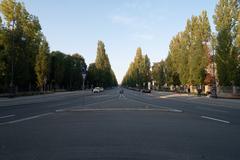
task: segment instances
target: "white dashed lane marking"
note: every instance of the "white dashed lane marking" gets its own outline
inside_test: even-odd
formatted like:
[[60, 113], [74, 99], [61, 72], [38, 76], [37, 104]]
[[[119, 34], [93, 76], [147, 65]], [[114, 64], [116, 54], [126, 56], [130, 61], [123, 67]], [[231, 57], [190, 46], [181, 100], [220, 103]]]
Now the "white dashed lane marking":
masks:
[[7, 115], [5, 116], [1, 116], [0, 119], [8, 118], [16, 116], [14, 115]]
[[201, 118], [207, 119], [220, 122], [230, 124], [230, 122], [228, 121], [219, 119], [206, 116], [201, 116]]
[[53, 114], [54, 113], [43, 113], [45, 114], [41, 114], [37, 115], [24, 118], [11, 121], [0, 123], [0, 125], [13, 124], [25, 121], [34, 119], [46, 116]]

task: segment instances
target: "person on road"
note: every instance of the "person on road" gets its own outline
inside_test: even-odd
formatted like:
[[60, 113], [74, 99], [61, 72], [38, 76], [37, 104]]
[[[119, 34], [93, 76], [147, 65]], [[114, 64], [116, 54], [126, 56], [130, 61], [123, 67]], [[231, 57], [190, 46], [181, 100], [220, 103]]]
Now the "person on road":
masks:
[[124, 94], [124, 90], [121, 88], [119, 92], [120, 93], [119, 98], [124, 97], [123, 94]]

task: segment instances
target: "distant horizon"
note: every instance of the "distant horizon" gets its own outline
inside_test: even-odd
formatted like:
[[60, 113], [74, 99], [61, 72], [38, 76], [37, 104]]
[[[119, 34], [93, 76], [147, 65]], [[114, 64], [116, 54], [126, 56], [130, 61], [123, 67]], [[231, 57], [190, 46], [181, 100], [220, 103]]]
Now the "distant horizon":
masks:
[[[178, 32], [183, 31], [187, 20], [193, 15], [200, 15], [202, 10], [207, 10], [209, 19], [213, 31], [215, 30], [212, 18], [217, 1], [201, 0], [194, 1], [190, 0], [180, 1], [175, 0], [170, 2], [166, 0], [161, 1], [153, 0], [142, 1], [136, 0], [127, 0], [119, 2], [113, 2], [109, 0], [104, 0], [99, 3], [95, 0], [80, 2], [75, 0], [60, 2], [56, 0], [48, 1], [44, 0], [40, 1], [22, 0], [29, 12], [38, 17], [44, 34], [48, 40], [51, 51], [59, 51], [68, 54], [80, 53], [85, 59], [87, 65], [95, 61], [98, 40], [103, 41], [113, 70], [120, 85], [122, 79], [134, 57], [138, 46], [142, 48], [143, 53], [148, 55], [152, 64], [158, 62], [167, 57], [169, 44], [171, 40]], [[174, 13], [168, 11], [174, 10]]]

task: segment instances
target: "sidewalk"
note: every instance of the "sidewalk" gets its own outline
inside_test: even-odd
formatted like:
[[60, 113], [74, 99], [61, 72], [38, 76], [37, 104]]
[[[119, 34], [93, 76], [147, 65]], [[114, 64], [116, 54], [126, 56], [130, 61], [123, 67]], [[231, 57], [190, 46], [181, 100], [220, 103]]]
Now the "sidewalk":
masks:
[[180, 93], [170, 92], [158, 91], [154, 91], [153, 89], [152, 93], [154, 96], [158, 96], [159, 97], [160, 95], [160, 98], [164, 98], [177, 97], [191, 97], [196, 96], [192, 94]]
[[154, 96], [158, 98], [169, 99], [167, 98], [173, 99], [180, 100], [178, 101], [190, 102], [198, 104], [205, 104], [217, 106], [221, 106], [230, 108], [239, 109], [240, 109], [240, 99], [226, 98], [221, 97], [217, 98], [212, 98], [205, 96], [199, 96], [191, 94], [177, 93], [170, 92], [152, 91], [153, 95]]
[[[196, 94], [189, 93], [191, 94], [183, 93], [170, 92], [158, 91], [154, 91], [153, 89], [152, 93], [156, 95], [161, 97], [162, 98], [178, 97], [204, 97], [211, 98], [210, 95], [201, 95], [199, 96]], [[240, 96], [234, 95], [236, 96], [230, 95], [232, 96], [226, 96], [218, 95], [218, 98], [216, 99], [233, 99], [240, 100]]]

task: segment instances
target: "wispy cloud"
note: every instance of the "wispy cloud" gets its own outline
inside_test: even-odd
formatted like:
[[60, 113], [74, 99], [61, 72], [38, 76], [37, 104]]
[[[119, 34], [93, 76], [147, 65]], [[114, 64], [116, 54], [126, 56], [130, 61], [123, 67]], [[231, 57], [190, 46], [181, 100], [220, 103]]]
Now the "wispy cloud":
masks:
[[115, 15], [111, 17], [112, 22], [114, 23], [126, 25], [130, 25], [134, 23], [135, 19], [134, 21], [134, 18], [126, 16], [116, 15]]
[[139, 1], [133, 0], [122, 4], [117, 7], [109, 16], [112, 23], [124, 25], [125, 27], [129, 27], [135, 30], [137, 29], [148, 30], [152, 30], [152, 29], [156, 23], [160, 23], [160, 22], [165, 20], [166, 18], [164, 12], [166, 11], [158, 10], [153, 10], [154, 3], [151, 1]]
[[154, 39], [155, 37], [153, 33], [153, 29], [154, 31], [156, 27], [156, 24], [158, 24], [162, 21], [164, 21], [166, 17], [164, 16], [165, 14], [161, 13], [164, 11], [154, 10], [152, 9], [154, 5], [155, 4], [151, 1], [140, 1], [132, 0], [118, 6], [114, 11], [113, 10], [109, 16], [109, 17], [112, 24], [116, 24], [129, 32], [132, 32], [128, 35], [135, 41], [150, 41]]
[[132, 29], [136, 31], [137, 30], [151, 30], [151, 27], [146, 20], [147, 19], [143, 19], [139, 16], [140, 17], [136, 16], [126, 15], [119, 14], [117, 15], [117, 14], [115, 15], [110, 17], [112, 23], [115, 24], [119, 24], [130, 29]]
[[148, 40], [149, 41], [154, 39], [154, 35], [150, 33], [137, 33], [133, 35], [134, 40], [138, 40], [136, 41], [141, 40]]

